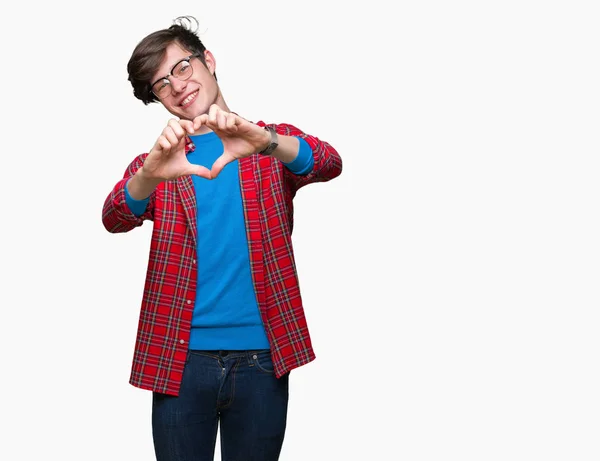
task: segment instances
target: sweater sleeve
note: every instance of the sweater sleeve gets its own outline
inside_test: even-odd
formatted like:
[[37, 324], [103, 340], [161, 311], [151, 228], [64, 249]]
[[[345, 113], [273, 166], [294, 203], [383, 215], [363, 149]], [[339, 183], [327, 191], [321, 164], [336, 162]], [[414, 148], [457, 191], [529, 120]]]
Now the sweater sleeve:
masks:
[[314, 166], [314, 160], [311, 148], [308, 144], [303, 138], [296, 136], [299, 141], [299, 151], [297, 156], [295, 160], [291, 162], [287, 163], [283, 162], [288, 170], [297, 175], [301, 175], [301, 176], [309, 174], [312, 170]]
[[310, 148], [312, 155], [314, 164], [311, 172], [303, 176], [295, 174], [285, 167], [286, 181], [294, 194], [298, 189], [312, 183], [329, 181], [342, 173], [342, 159], [336, 150], [328, 143], [306, 133], [292, 125], [284, 124], [274, 125], [277, 132], [285, 136], [296, 136], [304, 140]]
[[113, 233], [118, 233], [127, 232], [142, 225], [144, 221], [153, 219], [156, 189], [149, 197], [145, 209], [140, 215], [136, 215], [127, 202], [126, 184], [129, 180], [143, 164], [145, 157], [149, 154], [142, 154], [135, 159], [127, 168], [122, 179], [117, 182], [105, 200], [102, 213], [102, 222], [107, 231]]
[[[342, 171], [342, 160], [338, 152], [328, 143], [314, 136], [305, 133], [294, 126], [289, 124], [272, 125], [280, 135], [297, 136], [306, 142], [310, 148], [312, 155], [314, 164], [312, 170], [308, 174], [304, 175], [295, 174], [287, 168], [283, 169], [286, 176], [286, 180], [293, 194], [302, 187], [309, 184], [317, 182], [326, 182], [340, 175]], [[260, 122], [263, 126], [266, 124]]]
[[132, 197], [131, 196], [128, 189], [128, 185], [130, 177], [125, 185], [125, 192], [126, 202], [129, 208], [133, 214], [139, 217], [143, 214], [146, 209], [147, 205], [149, 202], [149, 197], [141, 200], [137, 200]]

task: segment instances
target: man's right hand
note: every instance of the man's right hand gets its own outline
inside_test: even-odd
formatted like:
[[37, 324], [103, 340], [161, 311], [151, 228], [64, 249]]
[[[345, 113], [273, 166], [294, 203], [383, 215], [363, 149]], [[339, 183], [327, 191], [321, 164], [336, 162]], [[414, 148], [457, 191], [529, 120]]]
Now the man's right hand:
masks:
[[179, 120], [171, 119], [166, 126], [148, 155], [145, 160], [141, 172], [144, 179], [152, 181], [158, 180], [161, 182], [167, 180], [173, 180], [185, 175], [196, 175], [208, 179], [212, 179], [210, 171], [205, 166], [191, 164], [187, 159], [185, 150], [186, 140], [186, 135], [195, 133], [194, 122], [187, 120]]
[[185, 149], [187, 134], [192, 134], [200, 128], [197, 121], [195, 126], [192, 121], [171, 119], [159, 137], [146, 158], [143, 165], [127, 183], [127, 189], [132, 199], [142, 200], [150, 196], [156, 187], [163, 181], [176, 179], [182, 176], [193, 174], [208, 179], [212, 179], [211, 172], [204, 166], [191, 164], [187, 159]]

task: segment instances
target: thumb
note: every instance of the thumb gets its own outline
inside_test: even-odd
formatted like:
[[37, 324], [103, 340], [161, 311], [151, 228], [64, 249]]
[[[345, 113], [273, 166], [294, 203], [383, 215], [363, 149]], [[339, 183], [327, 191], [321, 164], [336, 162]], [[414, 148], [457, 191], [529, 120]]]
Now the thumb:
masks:
[[185, 147], [188, 141], [188, 137], [187, 135], [183, 135], [179, 140], [177, 147], [179, 149], [185, 149]]
[[190, 166], [187, 171], [186, 174], [199, 176], [209, 180], [213, 179], [214, 176], [212, 175], [210, 170], [209, 170], [205, 167], [201, 165], [194, 165], [190, 164]]
[[210, 172], [213, 178], [216, 178], [220, 173], [224, 167], [235, 159], [231, 157], [226, 154], [222, 154], [213, 164]]

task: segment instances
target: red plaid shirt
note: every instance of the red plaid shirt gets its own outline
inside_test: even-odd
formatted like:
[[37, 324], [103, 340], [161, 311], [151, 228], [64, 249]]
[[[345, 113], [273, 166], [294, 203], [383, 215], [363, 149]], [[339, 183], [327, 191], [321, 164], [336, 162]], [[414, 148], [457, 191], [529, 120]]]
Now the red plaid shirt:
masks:
[[[196, 255], [196, 198], [191, 177], [187, 176], [161, 183], [152, 194], [145, 212], [138, 218], [127, 207], [124, 190], [126, 182], [143, 164], [148, 153], [139, 156], [129, 165], [122, 180], [117, 183], [105, 201], [103, 209], [103, 224], [108, 231], [114, 233], [127, 232], [143, 224], [145, 220], [153, 220], [153, 231], [130, 380], [131, 385], [157, 392], [178, 395], [188, 349], [192, 315], [195, 302], [197, 277]], [[260, 312], [270, 345], [276, 376], [280, 377], [291, 370], [315, 359], [303, 309], [292, 246], [293, 208], [292, 199], [299, 188], [310, 183], [333, 179], [341, 173], [342, 161], [336, 150], [327, 143], [307, 134], [288, 124], [272, 125], [280, 135], [301, 136], [313, 150], [314, 167], [312, 172], [304, 176], [295, 175], [276, 159], [267, 156], [255, 155], [239, 160], [239, 170], [252, 276]]]

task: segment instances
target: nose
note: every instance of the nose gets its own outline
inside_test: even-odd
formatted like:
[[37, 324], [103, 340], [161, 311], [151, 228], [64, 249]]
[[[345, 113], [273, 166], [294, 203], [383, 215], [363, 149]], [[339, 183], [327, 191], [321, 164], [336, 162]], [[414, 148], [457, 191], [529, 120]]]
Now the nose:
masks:
[[180, 93], [185, 90], [185, 89], [187, 85], [187, 81], [182, 81], [176, 78], [171, 77], [170, 80], [171, 85], [173, 92], [178, 93]]

